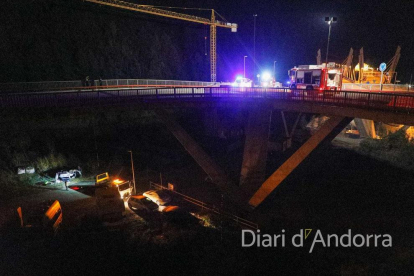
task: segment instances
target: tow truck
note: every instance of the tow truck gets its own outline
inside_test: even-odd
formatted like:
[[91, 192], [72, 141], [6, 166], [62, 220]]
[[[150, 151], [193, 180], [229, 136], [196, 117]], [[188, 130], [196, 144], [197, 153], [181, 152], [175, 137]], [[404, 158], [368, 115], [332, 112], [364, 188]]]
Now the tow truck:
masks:
[[96, 176], [95, 181], [95, 186], [100, 186], [115, 187], [119, 192], [120, 196], [122, 199], [126, 199], [133, 194], [132, 193], [133, 188], [130, 181], [128, 180], [122, 180], [118, 178], [111, 180], [109, 176], [108, 172], [106, 172]]

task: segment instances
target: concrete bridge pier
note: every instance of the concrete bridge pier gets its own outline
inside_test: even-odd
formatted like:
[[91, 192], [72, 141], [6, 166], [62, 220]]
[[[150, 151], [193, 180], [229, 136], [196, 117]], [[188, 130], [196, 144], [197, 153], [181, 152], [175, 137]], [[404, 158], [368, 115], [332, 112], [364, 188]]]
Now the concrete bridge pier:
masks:
[[374, 122], [373, 120], [362, 119], [358, 118], [354, 118], [354, 121], [357, 128], [359, 132], [361, 137], [366, 138], [375, 138], [376, 136], [376, 134]]
[[284, 127], [284, 139], [285, 137], [282, 147], [282, 151], [284, 151], [290, 148], [292, 144], [292, 139], [302, 114], [303, 113], [299, 112], [292, 127], [290, 131], [288, 130], [288, 126], [285, 118], [285, 114], [284, 111], [281, 111], [282, 120]]
[[157, 115], [190, 155], [211, 179], [214, 184], [220, 189], [222, 193], [226, 195], [234, 204], [247, 211], [247, 197], [241, 190], [241, 189], [231, 182], [225, 173], [217, 164], [203, 149], [172, 116], [165, 109], [156, 109], [155, 111]]
[[253, 186], [254, 187], [263, 182], [265, 178], [265, 174], [267, 157], [269, 134], [272, 112], [270, 108], [260, 105], [253, 108], [249, 109], [248, 121], [245, 133], [245, 139], [242, 164], [239, 184], [243, 189], [248, 190]]
[[203, 121], [206, 135], [209, 136], [213, 137], [218, 136], [218, 130], [220, 129], [219, 125], [220, 121], [218, 115], [217, 108], [213, 107], [212, 108], [208, 108], [204, 110], [203, 115]]
[[268, 178], [254, 194], [249, 201], [250, 206], [256, 207], [260, 204], [269, 196], [272, 191], [278, 187], [289, 174], [293, 172], [293, 170], [297, 168], [306, 157], [323, 142], [332, 140], [335, 137], [351, 122], [352, 118], [336, 116], [330, 116], [318, 130], [286, 161]]

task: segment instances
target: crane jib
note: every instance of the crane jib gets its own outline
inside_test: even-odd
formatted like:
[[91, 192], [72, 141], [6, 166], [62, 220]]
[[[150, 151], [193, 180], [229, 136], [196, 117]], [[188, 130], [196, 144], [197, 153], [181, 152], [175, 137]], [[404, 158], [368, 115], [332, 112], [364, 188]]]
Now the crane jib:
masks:
[[116, 0], [83, 0], [85, 1], [108, 6], [139, 12], [160, 16], [203, 24], [210, 25], [210, 62], [211, 82], [216, 82], [216, 42], [216, 27], [230, 28], [232, 32], [237, 32], [237, 24], [224, 21], [220, 21], [215, 19], [215, 11], [211, 9], [211, 19], [190, 15], [157, 8], [153, 6], [149, 5], [142, 5]]

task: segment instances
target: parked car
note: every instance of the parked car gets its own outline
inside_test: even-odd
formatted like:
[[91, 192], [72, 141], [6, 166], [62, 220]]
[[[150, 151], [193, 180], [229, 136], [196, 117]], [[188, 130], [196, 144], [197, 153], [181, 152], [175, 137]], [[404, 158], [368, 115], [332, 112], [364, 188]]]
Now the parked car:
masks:
[[137, 210], [142, 210], [147, 212], [151, 212], [157, 210], [159, 206], [150, 199], [147, 197], [143, 195], [133, 195], [135, 196], [131, 196], [128, 201], [128, 207], [132, 210], [136, 211]]
[[199, 223], [199, 220], [193, 216], [186, 210], [178, 206], [168, 205], [170, 206], [159, 206], [159, 210], [161, 213], [164, 221], [175, 224], [182, 225], [182, 226], [195, 225]]
[[144, 192], [143, 195], [144, 196], [148, 198], [155, 203], [160, 206], [163, 206], [171, 202], [172, 198], [171, 197], [166, 191], [162, 191], [150, 190], [151, 191]]

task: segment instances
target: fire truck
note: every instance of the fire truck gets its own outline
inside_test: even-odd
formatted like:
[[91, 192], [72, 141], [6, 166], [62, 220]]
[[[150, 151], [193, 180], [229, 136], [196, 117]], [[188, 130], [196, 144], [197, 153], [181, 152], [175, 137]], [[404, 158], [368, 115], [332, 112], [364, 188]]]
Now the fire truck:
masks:
[[341, 65], [330, 62], [326, 66], [324, 62], [322, 65], [302, 65], [295, 67], [288, 71], [290, 84], [290, 88], [295, 89], [320, 90], [318, 91], [328, 90], [332, 90], [337, 91], [341, 90], [342, 82], [342, 69]]

